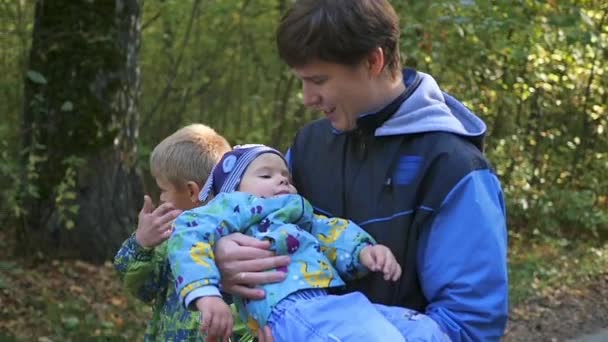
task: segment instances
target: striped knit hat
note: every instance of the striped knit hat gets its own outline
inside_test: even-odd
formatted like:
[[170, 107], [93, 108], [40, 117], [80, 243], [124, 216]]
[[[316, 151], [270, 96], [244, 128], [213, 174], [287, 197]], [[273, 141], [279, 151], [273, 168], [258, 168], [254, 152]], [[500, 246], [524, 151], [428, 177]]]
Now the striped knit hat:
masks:
[[265, 145], [257, 144], [248, 144], [244, 145], [235, 146], [233, 150], [225, 153], [219, 162], [215, 166], [199, 194], [198, 199], [202, 202], [206, 201], [211, 194], [216, 195], [222, 192], [230, 192], [237, 191], [241, 181], [241, 179], [250, 163], [260, 155], [266, 153], [273, 153], [278, 155], [287, 163], [283, 155], [277, 150]]

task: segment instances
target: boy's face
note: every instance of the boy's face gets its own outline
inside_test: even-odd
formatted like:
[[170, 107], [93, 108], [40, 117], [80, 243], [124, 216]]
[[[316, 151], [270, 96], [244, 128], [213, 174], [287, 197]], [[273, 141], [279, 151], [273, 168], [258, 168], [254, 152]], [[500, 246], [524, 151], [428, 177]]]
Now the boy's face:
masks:
[[[181, 187], [177, 187], [172, 183], [162, 177], [155, 177], [157, 185], [161, 191], [160, 197], [160, 201], [172, 203], [177, 209], [184, 210], [194, 209], [198, 204], [197, 198], [198, 194], [197, 190], [198, 188], [195, 182], [188, 182]], [[196, 189], [194, 189], [192, 185], [196, 185]]]
[[283, 159], [274, 153], [263, 153], [253, 160], [247, 168], [240, 182], [239, 191], [245, 192], [260, 197], [268, 198], [284, 194], [293, 194], [297, 193], [296, 189], [291, 184], [289, 171]]
[[348, 131], [356, 128], [356, 120], [358, 116], [374, 109], [372, 98], [374, 83], [373, 77], [370, 73], [364, 62], [356, 66], [350, 66], [322, 61], [312, 61], [300, 67], [293, 68], [294, 73], [302, 81], [303, 91], [303, 102], [305, 106], [323, 112], [334, 128], [341, 131]]

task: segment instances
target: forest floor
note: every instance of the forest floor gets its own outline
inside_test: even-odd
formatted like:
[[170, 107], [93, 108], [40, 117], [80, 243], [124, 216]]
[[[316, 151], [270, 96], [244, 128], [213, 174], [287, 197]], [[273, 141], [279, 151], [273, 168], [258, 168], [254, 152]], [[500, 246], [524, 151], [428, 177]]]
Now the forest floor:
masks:
[[[146, 320], [151, 314], [150, 309], [125, 295], [110, 263], [95, 265], [80, 261], [64, 261], [33, 258], [26, 262], [9, 256], [7, 243], [0, 232], [0, 341], [79, 341], [92, 339], [110, 341], [132, 341], [141, 340]], [[510, 248], [511, 305], [509, 325], [504, 341], [566, 341], [608, 327], [608, 246], [567, 245], [563, 241], [538, 244], [516, 245]]]
[[[573, 339], [580, 340], [584, 335], [596, 333], [601, 330], [608, 327], [608, 271], [603, 274], [597, 275], [584, 284], [574, 287], [565, 286], [549, 291], [543, 295], [535, 296], [515, 305], [511, 309], [507, 332], [504, 341], [510, 342], [539, 341], [567, 341]], [[608, 341], [608, 336], [601, 341]]]

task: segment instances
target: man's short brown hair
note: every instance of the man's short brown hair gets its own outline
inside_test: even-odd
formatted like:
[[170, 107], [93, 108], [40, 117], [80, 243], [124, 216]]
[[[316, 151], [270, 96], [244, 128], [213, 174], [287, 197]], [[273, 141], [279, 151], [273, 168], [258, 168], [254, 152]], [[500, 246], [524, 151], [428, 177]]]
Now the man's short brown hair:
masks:
[[202, 124], [193, 124], [184, 127], [178, 130], [166, 138], [155, 147], [150, 157], [150, 164], [151, 172], [154, 177], [160, 177], [170, 182], [177, 188], [182, 188], [185, 183], [189, 181], [193, 181], [202, 186], [210, 174], [214, 166], [226, 152], [230, 151], [231, 147], [225, 138], [217, 133], [211, 128]]
[[276, 39], [280, 58], [286, 62], [290, 67], [300, 67], [314, 60], [318, 60], [353, 66], [359, 63], [372, 51], [378, 47], [382, 48], [385, 58], [385, 65], [393, 75], [400, 72], [399, 41], [400, 32], [398, 15], [387, 0], [297, 0], [283, 17], [277, 31]]

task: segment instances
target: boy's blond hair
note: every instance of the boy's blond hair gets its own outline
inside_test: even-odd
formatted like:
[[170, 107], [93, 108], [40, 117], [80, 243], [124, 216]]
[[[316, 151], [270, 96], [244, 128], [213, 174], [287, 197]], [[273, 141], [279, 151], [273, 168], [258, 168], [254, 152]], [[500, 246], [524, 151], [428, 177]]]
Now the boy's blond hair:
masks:
[[231, 147], [225, 138], [206, 125], [200, 124], [191, 124], [180, 129], [163, 140], [154, 149], [150, 157], [150, 166], [152, 175], [156, 178], [160, 177], [168, 181], [180, 190], [186, 182], [193, 181], [202, 186], [210, 174], [214, 166], [226, 152], [230, 151]]

